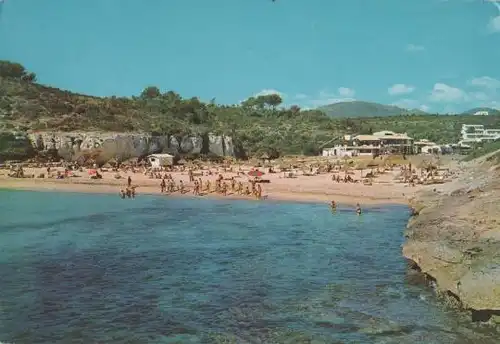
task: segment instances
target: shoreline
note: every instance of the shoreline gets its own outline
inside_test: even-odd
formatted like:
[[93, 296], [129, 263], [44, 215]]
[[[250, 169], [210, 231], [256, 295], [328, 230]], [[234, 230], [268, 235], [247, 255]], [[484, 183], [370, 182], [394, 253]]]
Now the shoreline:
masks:
[[[291, 191], [271, 190], [264, 193], [262, 201], [284, 202], [297, 203], [311, 203], [324, 204], [334, 200], [339, 204], [349, 206], [354, 206], [358, 203], [363, 206], [374, 207], [372, 206], [397, 205], [409, 206], [409, 202], [407, 198], [402, 196], [398, 197], [376, 197], [372, 195], [355, 195], [336, 192], [315, 192], [315, 190]], [[106, 181], [70, 182], [66, 180], [54, 180], [23, 178], [25, 179], [3, 178], [0, 177], [0, 189], [23, 191], [50, 192], [88, 193], [97, 194], [117, 194], [123, 185]], [[229, 194], [226, 196], [214, 193], [205, 194], [201, 196], [195, 196], [190, 192], [183, 194], [177, 192], [172, 194], [164, 193], [162, 194], [156, 185], [136, 183], [132, 183], [137, 187], [137, 195], [147, 195], [162, 196], [173, 198], [198, 198], [217, 199], [240, 200], [253, 200], [258, 201], [254, 197], [241, 195]]]

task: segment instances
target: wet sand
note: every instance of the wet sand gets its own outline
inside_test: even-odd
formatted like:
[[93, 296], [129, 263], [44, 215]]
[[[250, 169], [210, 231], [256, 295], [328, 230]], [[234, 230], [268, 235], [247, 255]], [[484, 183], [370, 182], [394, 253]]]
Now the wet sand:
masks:
[[[412, 197], [419, 187], [409, 187], [404, 184], [395, 182], [394, 177], [399, 171], [394, 170], [381, 175], [376, 178], [370, 187], [361, 183], [343, 183], [331, 182], [332, 173], [309, 176], [298, 176], [294, 178], [284, 178], [283, 173], [275, 173], [265, 174], [262, 178], [267, 179], [271, 182], [261, 184], [263, 191], [263, 197], [269, 200], [304, 202], [329, 202], [334, 199], [337, 203], [352, 205], [357, 203], [369, 205], [392, 204], [408, 204], [408, 199]], [[6, 175], [7, 171], [0, 171], [0, 188], [37, 191], [76, 192], [103, 193], [117, 193], [127, 186], [127, 176], [132, 177], [132, 185], [136, 187], [137, 195], [146, 194], [160, 194], [160, 179], [151, 179], [142, 173], [120, 172], [121, 179], [114, 179], [115, 172], [102, 172], [103, 178], [99, 180], [90, 179], [86, 172], [76, 173], [81, 176], [63, 179], [43, 178], [11, 178]], [[170, 194], [163, 194], [167, 197], [192, 196], [192, 184], [188, 182], [189, 178], [187, 172], [170, 172], [176, 182], [183, 181], [189, 191], [183, 195], [178, 192]], [[256, 199], [253, 197], [233, 194], [229, 193], [225, 196], [212, 192], [199, 197], [242, 199]], [[235, 177], [237, 173], [223, 172], [224, 178], [236, 177], [236, 181], [240, 181], [246, 186], [249, 180], [248, 176]], [[25, 168], [25, 175], [44, 173], [44, 168]], [[217, 173], [213, 175], [201, 177], [204, 182], [208, 180], [215, 181]], [[352, 177], [356, 179], [360, 179], [359, 170]], [[196, 179], [201, 178], [195, 175]]]

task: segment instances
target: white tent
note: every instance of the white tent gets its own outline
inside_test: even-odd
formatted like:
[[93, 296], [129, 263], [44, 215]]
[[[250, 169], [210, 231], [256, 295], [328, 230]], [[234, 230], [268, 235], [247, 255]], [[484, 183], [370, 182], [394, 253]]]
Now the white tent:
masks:
[[169, 166], [173, 165], [173, 162], [174, 156], [169, 154], [153, 154], [146, 157], [153, 168], [157, 168], [165, 166]]

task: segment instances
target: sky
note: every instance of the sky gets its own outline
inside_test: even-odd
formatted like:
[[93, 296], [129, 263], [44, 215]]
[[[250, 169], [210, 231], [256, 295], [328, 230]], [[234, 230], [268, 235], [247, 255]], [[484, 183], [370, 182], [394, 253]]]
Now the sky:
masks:
[[163, 91], [173, 90], [185, 97], [197, 96], [204, 101], [215, 98], [218, 103], [237, 103], [255, 94], [280, 93], [286, 105], [298, 104], [305, 109], [342, 101], [359, 100], [391, 104], [433, 112], [459, 112], [478, 106], [500, 108], [500, 1], [475, 0], [275, 0], [126, 0], [5, 0], [0, 9], [0, 59], [16, 61], [37, 74], [39, 82], [81, 93], [103, 96], [113, 95], [124, 96], [138, 95], [145, 86], [156, 85]]

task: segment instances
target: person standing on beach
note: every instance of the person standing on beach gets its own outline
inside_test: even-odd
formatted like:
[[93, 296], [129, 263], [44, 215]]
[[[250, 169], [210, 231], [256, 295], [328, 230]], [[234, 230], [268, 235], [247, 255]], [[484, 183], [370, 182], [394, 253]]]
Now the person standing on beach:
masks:
[[166, 182], [164, 178], [163, 178], [160, 184], [161, 193], [164, 193], [166, 189]]
[[127, 181], [127, 186], [130, 187], [131, 187], [132, 181], [131, 177], [129, 175]]

